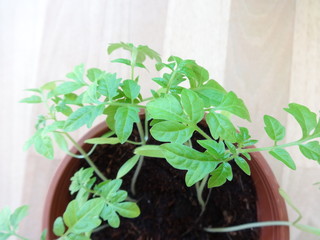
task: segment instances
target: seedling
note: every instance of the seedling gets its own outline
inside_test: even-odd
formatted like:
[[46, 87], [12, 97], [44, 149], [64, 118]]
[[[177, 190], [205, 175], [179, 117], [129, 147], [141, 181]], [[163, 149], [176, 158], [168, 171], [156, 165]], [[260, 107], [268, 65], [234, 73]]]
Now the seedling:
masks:
[[[273, 116], [264, 115], [265, 130], [274, 145], [263, 147], [253, 147], [258, 141], [251, 138], [247, 128], [235, 126], [231, 120], [232, 115], [250, 121], [249, 112], [243, 101], [232, 91], [227, 91], [217, 82], [209, 77], [208, 71], [193, 60], [184, 60], [173, 55], [164, 63], [158, 53], [146, 46], [121, 43], [109, 45], [108, 54], [120, 49], [128, 51], [131, 56], [127, 59], [116, 59], [111, 62], [128, 65], [131, 71], [129, 79], [123, 79], [115, 73], [108, 72], [95, 68], [85, 70], [84, 65], [78, 65], [67, 76], [68, 80], [50, 82], [37, 89], [27, 89], [35, 94], [21, 101], [27, 103], [45, 104], [48, 113], [39, 116], [34, 136], [27, 141], [26, 149], [33, 145], [38, 153], [50, 159], [54, 158], [54, 143], [64, 151], [74, 157], [84, 158], [91, 168], [81, 169], [74, 175], [70, 189], [71, 193], [77, 193], [76, 198], [70, 202], [63, 216], [56, 219], [53, 232], [62, 239], [90, 239], [90, 235], [106, 221], [108, 227], [118, 228], [121, 222], [121, 217], [132, 218], [138, 217], [140, 210], [137, 204], [133, 201], [136, 191], [136, 181], [142, 169], [143, 157], [165, 158], [172, 167], [186, 171], [185, 182], [188, 187], [195, 187], [200, 207], [199, 216], [206, 210], [207, 200], [202, 198], [204, 188], [218, 187], [233, 179], [233, 172], [230, 162], [234, 161], [243, 172], [250, 175], [249, 159], [252, 152], [265, 151], [291, 169], [296, 170], [295, 163], [286, 149], [290, 147], [297, 147], [306, 158], [320, 162], [320, 118], [305, 106], [292, 102], [284, 110], [295, 118], [301, 129], [301, 138], [287, 143], [282, 143], [287, 129]], [[97, 144], [123, 144], [127, 142], [136, 145], [133, 156], [119, 169], [116, 179], [107, 179], [104, 175], [94, 164], [90, 156]], [[92, 151], [86, 152], [69, 134], [84, 126], [91, 128], [96, 118], [102, 115], [105, 118], [110, 131], [97, 138], [88, 139], [86, 143], [92, 144]], [[142, 96], [141, 88], [146, 80], [140, 78], [136, 73], [137, 68], [146, 69], [145, 62], [148, 58], [156, 61], [155, 68], [161, 72], [161, 76], [151, 79], [158, 84], [160, 88], [151, 91], [152, 97]], [[122, 177], [135, 169], [131, 183], [132, 196], [128, 197], [128, 193], [121, 189]], [[201, 152], [193, 148], [190, 140], [195, 131], [203, 137], [196, 142], [205, 149]], [[128, 140], [135, 126], [138, 130], [141, 139], [137, 142]], [[161, 145], [148, 145], [149, 129], [153, 138], [159, 141]], [[79, 156], [68, 151], [70, 142], [78, 150]], [[145, 122], [138, 117], [142, 109], [145, 114]], [[209, 133], [205, 132], [201, 120], [209, 127]], [[206, 231], [211, 232], [216, 230], [207, 228]], [[96, 183], [97, 177], [101, 183]], [[308, 227], [301, 230], [308, 231]]]

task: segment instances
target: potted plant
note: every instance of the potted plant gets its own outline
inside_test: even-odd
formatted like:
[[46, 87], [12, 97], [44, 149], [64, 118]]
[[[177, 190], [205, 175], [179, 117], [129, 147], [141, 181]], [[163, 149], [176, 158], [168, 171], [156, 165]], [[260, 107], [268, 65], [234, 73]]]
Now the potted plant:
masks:
[[[275, 142], [272, 146], [256, 148], [257, 140], [251, 139], [248, 129], [234, 126], [230, 117], [235, 116], [250, 121], [250, 115], [243, 101], [233, 92], [229, 92], [209, 77], [208, 71], [194, 61], [172, 56], [164, 64], [158, 53], [146, 46], [121, 43], [109, 45], [108, 54], [122, 48], [130, 53], [130, 59], [120, 58], [112, 61], [130, 66], [131, 72], [129, 79], [124, 80], [115, 74], [92, 68], [85, 73], [83, 65], [76, 66], [73, 72], [66, 75], [69, 80], [50, 82], [37, 89], [28, 89], [35, 94], [21, 101], [28, 103], [44, 103], [49, 111], [44, 115], [39, 116], [34, 136], [27, 141], [26, 148], [34, 145], [36, 151], [51, 160], [54, 156], [53, 143], [69, 154], [62, 163], [49, 190], [44, 217], [44, 227], [48, 229], [48, 239], [147, 239], [210, 239], [213, 235], [216, 239], [228, 239], [226, 235], [218, 238], [216, 232], [229, 232], [237, 239], [289, 239], [288, 226], [293, 226], [319, 235], [319, 229], [299, 224], [300, 219], [288, 223], [284, 202], [280, 194], [292, 205], [286, 193], [278, 192], [278, 186], [270, 169], [259, 152], [265, 151], [292, 169], [297, 167], [285, 148], [297, 145], [305, 157], [320, 162], [320, 122], [318, 117], [306, 107], [292, 102], [285, 110], [296, 119], [302, 130], [301, 139], [286, 143], [280, 143], [285, 137], [285, 128], [278, 120], [268, 115], [264, 116], [265, 132]], [[144, 81], [136, 75], [136, 68], [147, 68], [144, 64], [147, 58], [154, 60], [156, 69], [163, 72], [162, 76], [152, 79], [159, 85], [159, 89], [151, 91], [152, 97], [144, 98], [140, 91]], [[5, 236], [16, 235], [17, 224], [26, 213], [26, 207], [21, 207], [12, 214], [7, 210], [1, 212], [0, 217], [7, 225]], [[70, 133], [85, 125], [90, 129], [95, 119], [101, 115], [105, 118], [104, 122], [94, 128], [78, 143]], [[238, 211], [232, 216], [227, 208], [219, 212], [215, 206], [224, 203], [230, 204], [239, 192], [248, 194], [232, 203]], [[242, 236], [239, 230], [271, 225], [275, 227], [255, 231], [249, 230], [249, 235]], [[247, 217], [245, 213], [253, 213], [246, 219], [235, 219], [235, 215]], [[219, 226], [212, 222], [213, 218], [223, 219]], [[74, 147], [69, 151], [70, 142]]]

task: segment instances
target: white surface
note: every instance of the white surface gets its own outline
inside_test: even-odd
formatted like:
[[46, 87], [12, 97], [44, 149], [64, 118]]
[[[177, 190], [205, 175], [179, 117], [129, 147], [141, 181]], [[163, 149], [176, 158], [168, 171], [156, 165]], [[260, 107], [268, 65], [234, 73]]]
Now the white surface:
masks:
[[[0, 62], [1, 150], [0, 187], [2, 191], [0, 206], [8, 205], [15, 207], [23, 203], [31, 204], [31, 216], [22, 230], [32, 239], [38, 239], [40, 230], [42, 206], [49, 181], [62, 155], [60, 152], [52, 162], [41, 158], [32, 151], [26, 153], [22, 151], [23, 142], [31, 135], [36, 115], [41, 111], [41, 107], [30, 107], [17, 102], [28, 95], [21, 90], [27, 88], [36, 87], [47, 81], [62, 79], [76, 64], [83, 63], [88, 67], [110, 68], [124, 75], [128, 73], [127, 68], [109, 64], [105, 49], [108, 43], [122, 41], [148, 45], [167, 57], [171, 54], [193, 59], [209, 69], [212, 77], [222, 83], [230, 90], [234, 90], [245, 100], [253, 117], [253, 123], [249, 125], [255, 137], [262, 139], [261, 144], [268, 142], [263, 131], [262, 115], [266, 113], [279, 118], [288, 126], [288, 138], [299, 137], [299, 132], [291, 119], [281, 110], [289, 102], [296, 101], [306, 104], [316, 111], [320, 110], [319, 103], [320, 23], [319, 0], [251, 1], [167, 0], [163, 1], [149, 0], [97, 0], [93, 1], [85, 0], [52, 1], [44, 0], [0, 0]], [[304, 214], [304, 223], [320, 227], [320, 191], [312, 183], [320, 180], [319, 166], [295, 154], [299, 168], [296, 172], [289, 171], [280, 164], [270, 159], [271, 164], [282, 186], [292, 197]], [[291, 239], [318, 239], [310, 235], [293, 230]], [[146, 84], [147, 89], [153, 84]]]

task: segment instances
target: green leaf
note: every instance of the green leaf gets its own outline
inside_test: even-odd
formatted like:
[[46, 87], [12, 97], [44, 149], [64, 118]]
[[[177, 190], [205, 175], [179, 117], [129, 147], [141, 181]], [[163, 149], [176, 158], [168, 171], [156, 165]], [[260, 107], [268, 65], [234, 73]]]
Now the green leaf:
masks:
[[84, 203], [81, 207], [77, 201], [78, 200], [74, 200], [69, 203], [65, 212], [63, 215], [63, 219], [70, 232], [77, 234], [85, 233], [86, 232], [90, 232], [101, 224], [101, 219], [100, 221], [99, 216], [104, 206], [104, 200], [100, 198], [89, 199], [85, 204]]
[[131, 66], [131, 61], [128, 59], [119, 58], [111, 61], [113, 63], [121, 63], [126, 65]]
[[194, 131], [194, 129], [178, 122], [172, 121], [164, 121], [154, 124], [150, 131], [152, 135], [156, 140], [164, 142], [170, 142], [183, 143], [189, 140], [191, 137]]
[[210, 155], [213, 156], [214, 160], [217, 161], [222, 161], [228, 158], [229, 156], [230, 155], [225, 153], [226, 150], [223, 141], [218, 142], [213, 140], [209, 140], [205, 139], [207, 140], [197, 140], [198, 143], [207, 150]]
[[143, 45], [139, 45], [137, 48], [138, 50], [138, 54], [137, 61], [142, 62], [143, 62], [142, 59], [139, 59], [139, 53], [141, 54], [142, 52], [145, 56], [146, 54], [150, 59], [154, 59], [158, 62], [161, 62], [161, 59], [159, 53], [158, 53], [152, 49], [147, 46]]
[[79, 65], [74, 67], [74, 71], [70, 73], [69, 73], [65, 76], [70, 79], [74, 80], [79, 83], [81, 84], [85, 84], [85, 81], [83, 80], [84, 70], [84, 65], [82, 64]]
[[110, 138], [104, 137], [101, 137], [97, 138], [93, 138], [85, 140], [85, 143], [94, 144], [116, 144], [120, 143], [120, 140], [119, 139], [114, 137]]
[[193, 60], [184, 60], [180, 62], [179, 63], [179, 68], [178, 66], [179, 72], [183, 73], [188, 79], [189, 79], [191, 88], [193, 88], [201, 84], [209, 79], [209, 74], [207, 70], [200, 66]]
[[88, 79], [92, 82], [95, 82], [99, 80], [105, 73], [105, 72], [99, 69], [95, 68], [92, 68], [87, 71], [87, 75]]
[[116, 112], [115, 117], [115, 131], [117, 136], [120, 141], [120, 143], [125, 143], [131, 134], [133, 129], [133, 124], [138, 122], [140, 121], [139, 116], [139, 109], [135, 107], [119, 107]]
[[137, 98], [140, 92], [140, 87], [137, 83], [136, 81], [132, 80], [125, 80], [123, 83], [122, 88], [124, 93], [128, 98], [133, 99]]
[[69, 187], [71, 194], [75, 194], [74, 193], [79, 191], [80, 189], [84, 187], [90, 189], [95, 181], [97, 179], [93, 178], [93, 172], [94, 172], [93, 168], [82, 168], [76, 172], [71, 178], [71, 183]]
[[204, 113], [204, 105], [202, 100], [194, 91], [187, 89], [183, 89], [181, 93], [181, 102], [184, 110], [192, 122], [197, 123], [203, 119]]
[[64, 82], [59, 85], [52, 91], [51, 96], [65, 95], [66, 94], [72, 93], [77, 90], [84, 86], [84, 84], [83, 83], [68, 81], [66, 82]]
[[309, 159], [316, 160], [320, 163], [320, 145], [318, 141], [312, 141], [305, 144], [301, 144], [300, 143], [299, 148], [301, 152], [305, 157]]
[[284, 110], [291, 114], [296, 120], [299, 124], [302, 130], [303, 137], [304, 137], [308, 136], [311, 131], [316, 127], [317, 123], [317, 118], [316, 114], [312, 112], [306, 107], [302, 105], [294, 103], [290, 103], [289, 106], [289, 108], [285, 108]]
[[47, 234], [47, 229], [43, 230], [43, 231], [41, 235], [40, 240], [46, 240]]
[[100, 103], [99, 99], [101, 95], [97, 92], [97, 85], [98, 84], [94, 83], [90, 85], [89, 85], [85, 92], [83, 94], [82, 103], [85, 104], [85, 103], [90, 104], [100, 104], [101, 102]]
[[192, 89], [194, 91], [201, 97], [204, 103], [205, 107], [218, 106], [222, 101], [227, 93], [225, 89], [217, 82], [213, 80], [210, 80], [205, 84]]
[[218, 168], [214, 169], [210, 174], [211, 176], [208, 181], [208, 188], [218, 187], [224, 184], [228, 178], [229, 181], [233, 180], [232, 179], [232, 169], [229, 163], [223, 163], [219, 165]]
[[121, 42], [119, 43], [115, 43], [109, 44], [108, 51], [107, 49], [108, 53], [109, 54], [110, 54], [117, 49], [121, 48], [126, 50], [131, 51], [133, 46], [132, 44], [128, 44]]
[[54, 157], [54, 150], [52, 141], [50, 137], [48, 136], [43, 136], [39, 135], [35, 138], [34, 142], [35, 150], [40, 154], [44, 156], [49, 159], [53, 159]]
[[61, 112], [63, 114], [68, 117], [69, 116], [71, 115], [73, 111], [72, 108], [63, 103], [60, 103], [60, 104], [56, 106], [56, 108], [57, 112]]
[[116, 202], [115, 201], [114, 197], [116, 193], [120, 188], [122, 183], [122, 180], [120, 179], [116, 179], [112, 180], [108, 180], [103, 182], [99, 184], [95, 187], [95, 191], [100, 195], [106, 200], [111, 202], [112, 203]]
[[224, 140], [231, 142], [235, 142], [236, 140], [235, 136], [236, 132], [236, 129], [232, 123], [227, 117], [219, 113], [209, 112], [206, 117], [206, 121], [209, 127], [212, 137], [216, 139], [221, 138]]
[[115, 203], [113, 207], [114, 207], [119, 214], [120, 216], [128, 218], [135, 218], [139, 216], [140, 214], [140, 210], [137, 204], [132, 202], [123, 202], [121, 203]]
[[140, 157], [139, 155], [135, 155], [129, 159], [122, 165], [118, 171], [116, 178], [118, 179], [121, 178], [127, 174], [137, 163]]
[[98, 81], [98, 89], [97, 87], [98, 92], [105, 96], [111, 101], [114, 97], [118, 95], [118, 90], [120, 83], [121, 79], [117, 79], [116, 74], [107, 73], [109, 74], [105, 74], [103, 78]]
[[63, 150], [63, 151], [68, 153], [69, 152], [68, 145], [67, 141], [65, 139], [63, 134], [54, 132], [52, 133], [55, 141], [61, 150]]
[[152, 118], [157, 119], [170, 120], [184, 122], [186, 121], [186, 118], [183, 113], [183, 110], [179, 102], [174, 96], [170, 95], [166, 95], [166, 96], [162, 98], [158, 98], [149, 102], [146, 106], [148, 111]]
[[65, 226], [64, 224], [63, 219], [62, 217], [58, 217], [54, 222], [53, 227], [53, 231], [56, 236], [62, 236], [64, 234], [66, 229], [65, 230]]
[[250, 167], [246, 160], [241, 157], [236, 157], [235, 160], [236, 164], [240, 167], [240, 169], [248, 175], [252, 174], [251, 173]]
[[235, 93], [231, 91], [226, 94], [222, 101], [215, 109], [216, 110], [223, 110], [231, 113], [239, 117], [247, 120], [250, 121], [250, 115], [242, 99], [238, 98]]
[[120, 219], [115, 210], [111, 210], [113, 211], [110, 211], [108, 215], [108, 219], [107, 220], [109, 225], [114, 228], [118, 228], [120, 225]]
[[64, 129], [67, 133], [68, 132], [74, 131], [86, 124], [88, 128], [90, 128], [94, 120], [100, 115], [101, 115], [104, 109], [104, 105], [100, 105], [96, 106], [85, 106], [81, 108], [80, 108], [71, 114], [65, 123]]
[[0, 231], [0, 240], [6, 240], [13, 234], [9, 233], [1, 233]]
[[9, 208], [8, 207], [4, 207], [6, 208], [1, 209], [0, 214], [0, 231], [9, 232], [11, 231], [10, 222], [10, 218], [11, 212]]
[[134, 154], [135, 154], [148, 157], [164, 158], [165, 157], [163, 149], [158, 145], [144, 145], [140, 147], [139, 147], [134, 150]]
[[25, 98], [21, 100], [20, 99], [20, 103], [41, 103], [42, 101], [41, 97], [36, 95], [32, 95], [32, 96]]
[[190, 187], [191, 186], [202, 179], [207, 175], [214, 170], [217, 165], [209, 155], [204, 153], [199, 152], [187, 146], [174, 143], [162, 144], [161, 148], [165, 150], [165, 157], [169, 164], [173, 166], [174, 168], [182, 170], [187, 170], [186, 179], [186, 185]]
[[18, 208], [17, 208], [10, 217], [10, 223], [14, 230], [16, 230], [18, 227], [22, 219], [26, 217], [28, 213], [28, 206], [22, 206]]
[[276, 119], [271, 116], [265, 115], [264, 118], [265, 128], [264, 128], [266, 132], [271, 139], [275, 141], [279, 141], [283, 139], [285, 135], [285, 127]]
[[269, 152], [270, 154], [277, 159], [284, 163], [285, 165], [294, 170], [296, 170], [296, 166], [293, 160], [290, 155], [285, 149], [277, 148]]

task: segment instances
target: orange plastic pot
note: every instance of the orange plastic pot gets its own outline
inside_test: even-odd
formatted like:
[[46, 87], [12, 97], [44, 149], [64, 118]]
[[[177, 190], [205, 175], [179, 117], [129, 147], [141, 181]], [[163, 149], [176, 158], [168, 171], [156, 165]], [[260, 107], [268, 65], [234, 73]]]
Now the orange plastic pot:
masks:
[[[257, 199], [257, 207], [258, 221], [287, 221], [288, 217], [285, 202], [279, 194], [278, 192], [279, 186], [274, 175], [263, 156], [259, 153], [251, 153], [252, 159], [249, 163], [251, 168], [251, 176], [256, 187]], [[76, 159], [70, 156], [66, 156], [61, 163], [56, 172], [50, 186], [46, 199], [43, 220], [43, 228], [48, 229], [48, 239], [51, 240], [56, 239], [52, 231], [52, 227], [54, 222], [57, 217], [62, 215], [69, 201], [71, 200], [69, 192], [70, 179], [80, 167], [79, 159]], [[272, 226], [261, 228], [260, 240], [289, 240], [289, 229], [285, 226]], [[89, 150], [92, 145], [84, 144], [84, 141], [89, 138], [98, 137], [107, 131], [107, 127], [105, 123], [101, 123], [89, 131], [78, 143], [87, 151]], [[73, 154], [77, 152], [75, 149], [72, 149]]]

